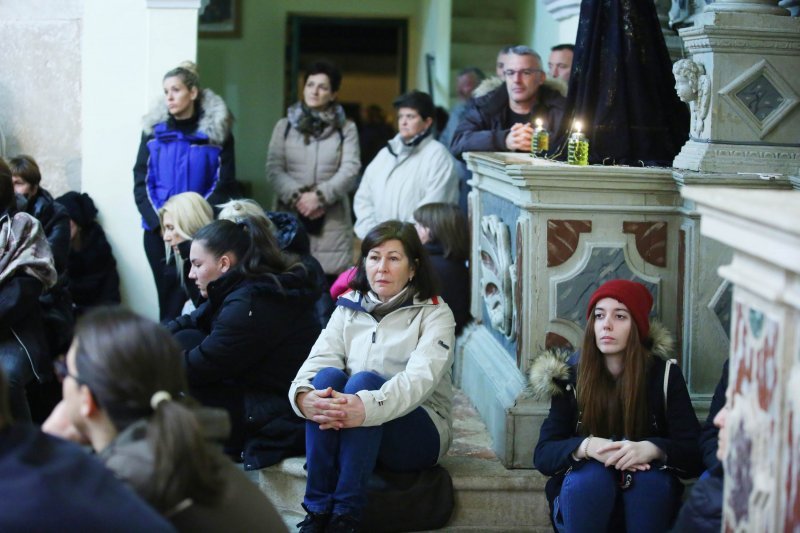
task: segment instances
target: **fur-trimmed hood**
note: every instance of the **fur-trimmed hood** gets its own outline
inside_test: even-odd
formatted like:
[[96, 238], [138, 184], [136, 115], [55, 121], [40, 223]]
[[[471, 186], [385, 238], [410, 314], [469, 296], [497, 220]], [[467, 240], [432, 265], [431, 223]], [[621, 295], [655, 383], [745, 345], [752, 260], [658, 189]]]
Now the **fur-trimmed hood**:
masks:
[[[578, 353], [560, 349], [549, 349], [535, 356], [529, 371], [529, 380], [532, 396], [538, 400], [546, 400], [553, 396], [564, 392], [566, 383], [570, 380], [570, 371], [573, 365], [577, 364]], [[674, 339], [671, 334], [660, 322], [651, 321], [650, 336], [652, 343], [651, 353], [660, 358], [666, 360], [670, 359], [674, 348]]]
[[[223, 144], [230, 133], [233, 121], [233, 117], [222, 98], [210, 89], [204, 88], [201, 92], [196, 104], [197, 110], [201, 113], [198, 124], [198, 130], [206, 134], [213, 144]], [[148, 135], [152, 134], [155, 126], [169, 119], [169, 115], [165, 100], [161, 98], [154, 106], [150, 112], [143, 117], [143, 131]]]

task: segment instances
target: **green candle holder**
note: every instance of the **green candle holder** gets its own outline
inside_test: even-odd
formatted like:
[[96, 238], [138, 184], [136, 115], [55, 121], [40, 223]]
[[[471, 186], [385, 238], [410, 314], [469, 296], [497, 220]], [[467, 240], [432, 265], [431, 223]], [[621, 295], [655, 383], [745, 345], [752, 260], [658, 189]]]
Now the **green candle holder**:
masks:
[[568, 156], [567, 160], [568, 164], [573, 165], [584, 166], [588, 165], [588, 159], [589, 145], [588, 140], [582, 133], [573, 133], [569, 140], [568, 147]]
[[537, 126], [533, 133], [531, 140], [531, 154], [535, 157], [544, 155], [549, 149], [549, 132], [541, 126]]

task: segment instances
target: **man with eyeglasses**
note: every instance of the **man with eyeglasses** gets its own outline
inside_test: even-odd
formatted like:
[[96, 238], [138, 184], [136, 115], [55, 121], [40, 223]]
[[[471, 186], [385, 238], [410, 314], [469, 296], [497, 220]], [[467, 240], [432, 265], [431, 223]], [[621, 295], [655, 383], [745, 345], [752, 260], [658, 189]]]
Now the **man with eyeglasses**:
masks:
[[566, 100], [557, 87], [548, 83], [546, 74], [543, 70], [541, 57], [528, 46], [516, 46], [510, 49], [504, 61], [504, 72], [505, 84], [487, 94], [472, 101], [454, 135], [450, 148], [451, 153], [460, 159], [462, 153], [470, 151], [529, 151], [533, 129], [531, 122], [541, 117], [545, 127], [553, 134], [558, 130], [564, 111]]

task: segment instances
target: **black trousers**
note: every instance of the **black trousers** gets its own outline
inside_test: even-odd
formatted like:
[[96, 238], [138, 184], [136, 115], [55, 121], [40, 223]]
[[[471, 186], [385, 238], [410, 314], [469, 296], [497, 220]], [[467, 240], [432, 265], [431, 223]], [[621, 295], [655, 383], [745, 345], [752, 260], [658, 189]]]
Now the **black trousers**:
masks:
[[181, 286], [180, 281], [174, 262], [167, 263], [164, 242], [158, 231], [151, 231], [145, 230], [143, 240], [145, 252], [153, 275], [157, 290], [159, 307], [159, 317], [162, 322], [173, 319], [180, 315], [184, 304], [189, 297]]

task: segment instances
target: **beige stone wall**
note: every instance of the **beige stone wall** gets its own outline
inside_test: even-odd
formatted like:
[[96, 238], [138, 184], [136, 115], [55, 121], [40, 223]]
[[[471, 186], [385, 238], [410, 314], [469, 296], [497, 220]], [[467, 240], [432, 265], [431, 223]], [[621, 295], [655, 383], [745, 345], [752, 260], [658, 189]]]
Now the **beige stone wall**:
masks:
[[0, 62], [0, 129], [5, 138], [5, 158], [24, 153], [34, 156], [41, 168], [44, 186], [56, 196], [70, 189], [81, 189], [81, 21], [83, 0], [12, 0], [0, 3], [0, 34], [3, 38]]

